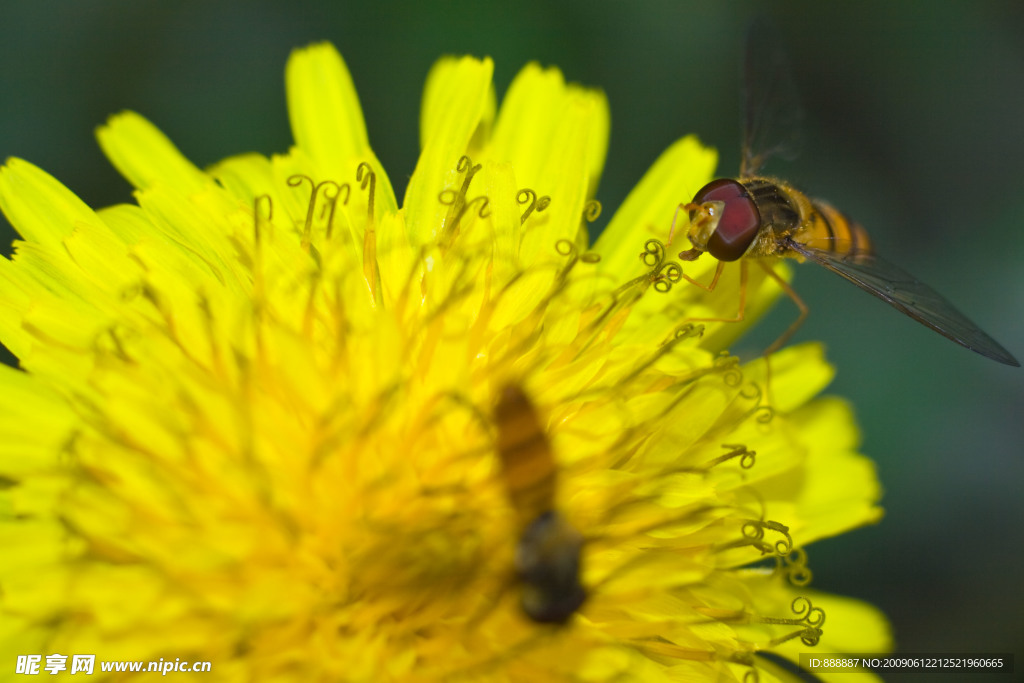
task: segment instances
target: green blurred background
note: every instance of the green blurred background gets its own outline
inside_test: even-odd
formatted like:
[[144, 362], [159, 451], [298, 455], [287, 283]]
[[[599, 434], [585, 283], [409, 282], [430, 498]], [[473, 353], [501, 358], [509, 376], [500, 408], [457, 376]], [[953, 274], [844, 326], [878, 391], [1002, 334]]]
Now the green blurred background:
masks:
[[[94, 207], [129, 200], [129, 189], [100, 154], [92, 130], [113, 112], [130, 107], [152, 119], [200, 166], [241, 151], [279, 152], [291, 145], [283, 94], [283, 68], [290, 49], [316, 40], [331, 39], [343, 53], [359, 91], [372, 142], [400, 197], [416, 161], [419, 95], [428, 67], [443, 53], [468, 53], [494, 56], [499, 96], [521, 66], [531, 60], [561, 66], [568, 79], [605, 89], [612, 107], [612, 139], [599, 196], [605, 207], [599, 230], [662, 149], [683, 134], [693, 133], [720, 149], [723, 175], [734, 175], [739, 163], [739, 80], [743, 35], [753, 16], [767, 13], [785, 36], [806, 113], [804, 153], [794, 162], [776, 162], [767, 169], [836, 204], [868, 227], [881, 252], [942, 292], [1019, 358], [1024, 358], [1024, 172], [1024, 2], [723, 2], [526, 1], [517, 3], [439, 2], [406, 5], [318, 1], [174, 2], [15, 0], [0, 8], [0, 156], [22, 156], [50, 171]], [[807, 265], [798, 269], [795, 285], [812, 310], [797, 339], [824, 339], [839, 372], [831, 390], [854, 402], [864, 431], [863, 451], [876, 460], [886, 492], [883, 524], [810, 546], [816, 586], [870, 600], [888, 612], [901, 652], [1013, 652], [1024, 670], [1024, 370], [1001, 366], [955, 346], [829, 274]], [[793, 308], [784, 301], [761, 334], [765, 344], [793, 318]], [[4, 221], [0, 238], [6, 250], [14, 234]]]

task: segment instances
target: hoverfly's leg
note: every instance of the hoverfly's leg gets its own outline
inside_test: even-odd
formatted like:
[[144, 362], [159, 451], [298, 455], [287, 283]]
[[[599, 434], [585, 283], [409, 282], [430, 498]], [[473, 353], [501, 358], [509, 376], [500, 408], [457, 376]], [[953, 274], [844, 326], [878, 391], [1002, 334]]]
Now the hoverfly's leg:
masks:
[[680, 274], [683, 279], [692, 284], [706, 291], [711, 292], [716, 288], [720, 277], [724, 269], [725, 262], [721, 261], [718, 261], [714, 275], [711, 282], [707, 285], [705, 285], [699, 282], [682, 272]]
[[[748, 271], [748, 261], [744, 259], [739, 261], [740, 271], [740, 293], [738, 310], [736, 316], [732, 318], [708, 317], [703, 318], [697, 317], [687, 318], [682, 322], [742, 322], [745, 318], [745, 311], [747, 299]], [[714, 290], [717, 285], [720, 276], [724, 268], [725, 262], [719, 261], [712, 282], [706, 286], [690, 278], [684, 274], [682, 277], [693, 284], [709, 292]]]
[[679, 211], [684, 208], [684, 204], [680, 203], [677, 206], [672, 222], [668, 238], [665, 244], [666, 249], [671, 244], [674, 233]]
[[775, 272], [771, 266], [763, 262], [759, 262], [766, 274], [776, 282], [787, 296], [796, 304], [800, 311], [798, 318], [764, 351], [766, 395], [770, 404], [773, 402], [771, 387], [771, 355], [782, 347], [802, 325], [809, 311], [808, 307], [787, 282]]
[[778, 275], [770, 265], [759, 261], [759, 265], [763, 268], [767, 275], [773, 279], [798, 308], [800, 312], [798, 317], [781, 336], [774, 341], [764, 352], [765, 357], [769, 356], [780, 349], [802, 325], [808, 314], [809, 310], [805, 303], [782, 277]]
[[680, 210], [692, 211], [700, 209], [700, 205], [690, 202], [688, 203], [682, 203], [678, 204], [674, 214], [672, 223], [667, 241], [665, 243], [666, 248], [671, 244]]

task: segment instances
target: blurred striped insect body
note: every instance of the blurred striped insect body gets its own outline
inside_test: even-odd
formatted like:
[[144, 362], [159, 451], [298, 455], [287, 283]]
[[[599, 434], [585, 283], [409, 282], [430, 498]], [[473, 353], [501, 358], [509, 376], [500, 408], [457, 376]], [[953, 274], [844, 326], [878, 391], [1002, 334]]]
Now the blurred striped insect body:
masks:
[[586, 595], [580, 581], [580, 559], [583, 543], [582, 535], [555, 509], [557, 470], [551, 446], [535, 406], [519, 385], [509, 384], [501, 391], [495, 410], [495, 421], [497, 428], [497, 449], [501, 464], [503, 480], [513, 507], [519, 518], [520, 534], [516, 550], [515, 568], [522, 587], [522, 608], [529, 618], [539, 623], [566, 623], [584, 602]]

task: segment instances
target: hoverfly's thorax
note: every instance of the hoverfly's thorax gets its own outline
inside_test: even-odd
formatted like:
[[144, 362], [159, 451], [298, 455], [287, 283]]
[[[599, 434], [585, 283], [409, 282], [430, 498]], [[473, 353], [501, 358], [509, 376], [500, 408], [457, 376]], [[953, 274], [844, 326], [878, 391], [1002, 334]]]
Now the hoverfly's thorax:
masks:
[[777, 236], [787, 235], [800, 227], [806, 217], [809, 201], [804, 195], [787, 184], [773, 179], [759, 177], [743, 179], [743, 185], [756, 205], [761, 218], [762, 226], [768, 229]]

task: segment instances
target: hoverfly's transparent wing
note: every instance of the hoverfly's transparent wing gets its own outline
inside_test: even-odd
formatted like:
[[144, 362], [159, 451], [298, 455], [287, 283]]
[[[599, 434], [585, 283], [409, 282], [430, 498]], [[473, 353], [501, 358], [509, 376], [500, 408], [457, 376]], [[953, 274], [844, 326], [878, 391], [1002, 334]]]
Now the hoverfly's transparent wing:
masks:
[[802, 111], [791, 68], [783, 49], [780, 35], [773, 25], [762, 17], [753, 22], [747, 36], [742, 95], [743, 117], [743, 145], [740, 178], [756, 175], [772, 155], [790, 159], [795, 157], [800, 148]]
[[788, 246], [801, 255], [837, 274], [884, 301], [903, 313], [955, 342], [983, 356], [1004, 364], [1015, 366], [1021, 365], [1010, 353], [957, 310], [943, 296], [902, 269], [873, 254], [863, 252], [846, 254], [814, 248], [788, 239]]

